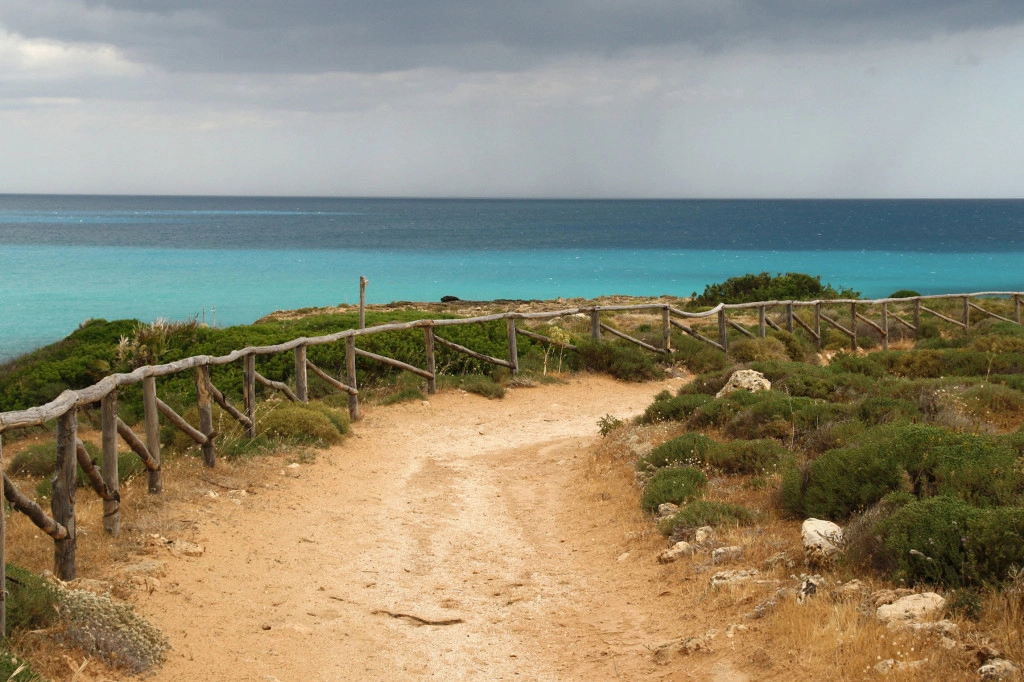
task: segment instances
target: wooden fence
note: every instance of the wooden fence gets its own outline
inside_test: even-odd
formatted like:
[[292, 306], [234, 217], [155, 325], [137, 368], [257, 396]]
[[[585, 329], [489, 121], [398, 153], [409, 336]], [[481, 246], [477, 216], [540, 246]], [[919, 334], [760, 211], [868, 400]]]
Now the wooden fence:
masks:
[[[196, 356], [163, 365], [141, 367], [131, 372], [112, 375], [85, 389], [65, 391], [52, 402], [25, 410], [0, 413], [0, 433], [32, 427], [56, 420], [56, 472], [54, 476], [50, 516], [3, 473], [4, 495], [13, 508], [25, 514], [54, 541], [55, 573], [62, 581], [76, 578], [75, 480], [78, 464], [86, 473], [90, 486], [103, 501], [103, 530], [116, 537], [121, 529], [117, 450], [118, 436], [139, 456], [148, 473], [148, 492], [159, 495], [163, 488], [159, 432], [160, 414], [200, 445], [205, 465], [212, 467], [216, 464], [212, 408], [214, 402], [244, 427], [248, 438], [256, 437], [256, 382], [277, 390], [293, 401], [307, 402], [309, 371], [346, 395], [351, 419], [360, 419], [357, 358], [369, 358], [426, 378], [429, 394], [436, 391], [435, 349], [438, 345], [518, 373], [517, 335], [574, 350], [575, 346], [520, 327], [516, 322], [540, 322], [568, 316], [589, 316], [591, 338], [599, 342], [606, 333], [660, 354], [671, 353], [671, 331], [676, 328], [719, 350], [728, 352], [728, 333], [731, 328], [748, 337], [764, 338], [767, 328], [791, 331], [800, 326], [821, 348], [823, 322], [849, 337], [851, 349], [857, 350], [857, 327], [861, 322], [879, 334], [884, 349], [888, 347], [891, 324], [897, 323], [918, 334], [923, 313], [963, 329], [971, 327], [973, 313], [1021, 324], [1021, 292], [982, 292], [978, 293], [872, 300], [774, 301], [740, 304], [722, 304], [703, 312], [684, 311], [667, 304], [596, 306], [537, 313], [509, 312], [471, 318], [415, 321], [348, 330], [318, 337], [304, 337], [273, 346], [246, 347], [223, 356]], [[356, 347], [360, 336], [422, 328], [427, 363], [424, 369]], [[502, 321], [507, 323], [508, 358], [490, 356], [450, 341], [437, 333], [450, 326]], [[193, 426], [157, 396], [157, 378], [194, 370], [199, 425]], [[602, 321], [602, 314], [624, 312], [661, 313], [661, 332], [659, 345], [635, 338]], [[77, 410], [97, 403], [101, 406], [102, 464], [98, 470], [77, 435]], [[145, 433], [141, 437], [118, 417], [118, 388], [142, 383]], [[243, 364], [242, 406], [236, 407], [211, 381], [211, 367], [238, 362]], [[346, 376], [333, 377], [306, 358], [308, 346], [345, 343]], [[294, 387], [263, 376], [256, 371], [256, 356], [294, 353]], [[981, 308], [985, 298], [1010, 298], [1013, 306], [1012, 319]], [[710, 338], [682, 320], [717, 318], [717, 338]], [[6, 584], [4, 573], [6, 539], [4, 515], [0, 513], [0, 581]], [[957, 300], [957, 318], [924, 305], [947, 300]], [[748, 328], [728, 316], [757, 314], [756, 327]], [[0, 590], [0, 633], [5, 627], [5, 590]], [[835, 309], [847, 311], [848, 326], [839, 321]], [[876, 310], [877, 320], [867, 317], [868, 310]], [[768, 315], [782, 313], [777, 322]], [[0, 468], [3, 461], [0, 441]]]

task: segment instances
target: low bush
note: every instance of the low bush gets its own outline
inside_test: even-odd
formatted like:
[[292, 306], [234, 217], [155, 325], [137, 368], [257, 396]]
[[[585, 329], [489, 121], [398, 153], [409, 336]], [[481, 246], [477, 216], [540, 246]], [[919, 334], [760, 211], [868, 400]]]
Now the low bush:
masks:
[[1003, 385], [988, 383], [966, 389], [963, 393], [962, 398], [967, 409], [976, 416], [983, 419], [994, 419], [998, 421], [1004, 421], [1009, 418], [1017, 417], [1024, 413], [1024, 393]]
[[502, 385], [489, 376], [477, 374], [473, 374], [460, 377], [459, 384], [462, 389], [468, 392], [483, 396], [490, 399], [500, 399], [504, 397], [506, 391]]
[[663, 467], [704, 462], [708, 451], [716, 445], [715, 441], [702, 434], [691, 432], [665, 442], [656, 447], [637, 461], [636, 467], [638, 471], [653, 471]]
[[625, 381], [647, 381], [662, 376], [652, 355], [636, 346], [626, 343], [585, 341], [578, 344], [580, 362], [583, 368], [589, 371], [606, 373]]
[[692, 415], [698, 409], [712, 400], [709, 396], [701, 394], [681, 394], [674, 397], [666, 391], [655, 396], [655, 401], [647, 407], [638, 422], [647, 424], [665, 421], [684, 421]]
[[715, 443], [704, 455], [703, 463], [726, 474], [738, 474], [761, 475], [772, 472], [794, 459], [794, 453], [781, 445], [775, 439], [758, 439], [754, 440], [735, 440], [726, 444]]
[[776, 338], [768, 337], [763, 339], [742, 339], [730, 345], [729, 352], [733, 359], [742, 362], [767, 361], [775, 360], [780, 361], [786, 361], [790, 359], [786, 346]]
[[882, 540], [886, 561], [894, 578], [912, 583], [925, 582], [958, 587], [1005, 580], [1011, 567], [1024, 565], [1024, 509], [1016, 507], [975, 508], [963, 500], [948, 496], [940, 496], [906, 504], [876, 526], [876, 532]]
[[698, 295], [694, 291], [692, 304], [700, 306], [711, 306], [721, 302], [728, 303], [740, 303], [779, 300], [806, 300], [848, 298], [858, 298], [860, 293], [847, 288], [835, 288], [830, 284], [822, 285], [820, 276], [813, 276], [803, 273], [786, 273], [773, 276], [766, 272], [756, 274], [748, 274], [729, 278], [720, 283], [708, 284], [702, 294]]
[[783, 346], [786, 356], [785, 358], [793, 362], [802, 362], [806, 360], [808, 350], [801, 341], [799, 337], [793, 333], [774, 329], [768, 332], [768, 337], [779, 341]]
[[724, 426], [725, 433], [733, 438], [751, 439], [772, 438], [783, 440], [792, 439], [795, 435], [795, 426], [794, 413], [802, 408], [809, 408], [813, 403], [810, 399], [793, 397], [773, 391], [755, 392], [758, 399], [755, 403], [736, 413]]
[[920, 412], [917, 405], [912, 401], [886, 396], [874, 396], [863, 399], [857, 406], [857, 416], [864, 423], [870, 425], [877, 425], [897, 421], [910, 421], [919, 416]]
[[6, 609], [6, 637], [10, 637], [13, 632], [45, 628], [55, 620], [58, 597], [57, 589], [50, 583], [41, 577], [14, 564], [6, 563], [7, 586]]
[[707, 482], [707, 478], [700, 470], [693, 467], [673, 467], [660, 470], [648, 481], [641, 497], [641, 506], [645, 511], [650, 512], [656, 511], [660, 504], [669, 503], [680, 505], [700, 496]]
[[750, 525], [756, 520], [755, 512], [741, 505], [724, 502], [704, 500], [695, 500], [687, 504], [683, 505], [675, 515], [659, 523], [659, 530], [666, 536], [671, 535], [678, 529], [699, 527], [703, 526]]
[[316, 403], [307, 404], [280, 402], [262, 415], [257, 426], [258, 434], [264, 438], [278, 440], [289, 443], [325, 446], [340, 442], [344, 433], [337, 426], [344, 423], [347, 431], [347, 420], [343, 419], [340, 412]]

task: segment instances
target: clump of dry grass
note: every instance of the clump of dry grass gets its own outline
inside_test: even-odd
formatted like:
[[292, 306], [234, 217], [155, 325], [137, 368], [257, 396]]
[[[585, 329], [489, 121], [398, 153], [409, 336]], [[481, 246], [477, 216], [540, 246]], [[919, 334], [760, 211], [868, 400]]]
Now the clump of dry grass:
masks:
[[130, 605], [82, 590], [66, 590], [61, 593], [59, 610], [61, 619], [60, 637], [90, 655], [99, 658], [111, 666], [124, 669], [136, 674], [150, 670], [163, 662], [169, 644], [162, 632], [136, 613]]

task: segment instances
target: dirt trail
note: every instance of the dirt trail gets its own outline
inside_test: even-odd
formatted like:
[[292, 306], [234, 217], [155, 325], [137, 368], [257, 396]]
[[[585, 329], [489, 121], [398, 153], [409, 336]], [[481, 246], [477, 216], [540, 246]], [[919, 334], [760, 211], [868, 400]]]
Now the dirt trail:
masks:
[[346, 444], [320, 456], [315, 464], [280, 469], [245, 494], [212, 485], [197, 507], [172, 506], [166, 512], [195, 527], [189, 538], [207, 548], [200, 558], [160, 556], [167, 561], [158, 589], [140, 595], [136, 607], [167, 633], [174, 649], [153, 680], [449, 680], [742, 679], [725, 659], [705, 660], [702, 674], [655, 665], [652, 648], [685, 635], [685, 618], [664, 597], [672, 588], [642, 540], [630, 540], [623, 511], [636, 505], [625, 485], [605, 490], [593, 475], [591, 451], [598, 438], [596, 420], [608, 413], [623, 417], [638, 413], [665, 384], [624, 384], [600, 377], [583, 377], [561, 385], [511, 390], [501, 402], [456, 392], [433, 396], [429, 402], [368, 409]]

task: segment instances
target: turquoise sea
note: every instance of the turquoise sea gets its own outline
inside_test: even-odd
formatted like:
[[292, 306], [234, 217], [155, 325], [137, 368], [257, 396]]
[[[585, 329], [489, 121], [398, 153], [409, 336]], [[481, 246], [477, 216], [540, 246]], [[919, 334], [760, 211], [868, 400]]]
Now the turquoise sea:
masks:
[[632, 201], [36, 196], [0, 196], [0, 294], [4, 316], [0, 328], [0, 359], [7, 359], [63, 337], [87, 318], [181, 319], [196, 315], [222, 326], [249, 322], [275, 310], [358, 302], [358, 276], [367, 276], [369, 302], [438, 300], [444, 294], [472, 300], [553, 298], [612, 294], [689, 295], [707, 284], [747, 272], [806, 272], [877, 298], [904, 287], [930, 293], [1024, 289], [1024, 201]]

